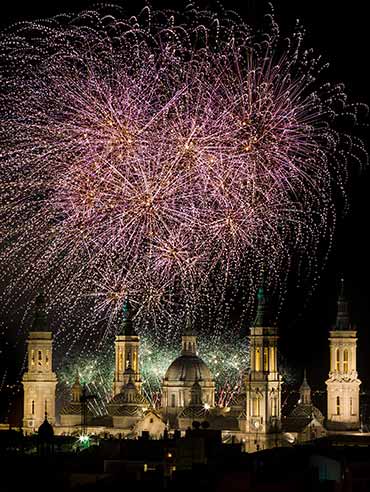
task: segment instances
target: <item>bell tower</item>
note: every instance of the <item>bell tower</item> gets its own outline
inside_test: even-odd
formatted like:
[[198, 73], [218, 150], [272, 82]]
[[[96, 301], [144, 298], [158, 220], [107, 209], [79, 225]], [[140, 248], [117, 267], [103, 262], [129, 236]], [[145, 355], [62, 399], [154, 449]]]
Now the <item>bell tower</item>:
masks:
[[341, 285], [341, 289], [337, 304], [337, 314], [336, 323], [334, 329], [330, 331], [329, 341], [330, 349], [330, 368], [329, 377], [326, 382], [327, 388], [327, 428], [335, 430], [351, 430], [360, 428], [359, 401], [359, 389], [361, 382], [358, 378], [356, 363], [356, 352], [357, 332], [351, 325], [350, 320], [348, 304], [344, 294], [344, 283], [342, 278]]
[[117, 395], [129, 381], [129, 377], [130, 377], [139, 391], [141, 391], [142, 382], [140, 377], [139, 362], [139, 337], [135, 330], [132, 318], [132, 309], [128, 299], [123, 304], [122, 317], [119, 334], [116, 336], [115, 347], [115, 373], [113, 385], [113, 396]]
[[[250, 329], [250, 370], [246, 378], [246, 431], [249, 435], [250, 450], [270, 447], [270, 441], [277, 440], [277, 434], [281, 428], [281, 390], [282, 378], [278, 371], [277, 362], [277, 351], [278, 331], [276, 326], [272, 326], [270, 307], [265, 297], [263, 289], [259, 288], [257, 296], [258, 302], [256, 318], [254, 324]], [[251, 445], [254, 441], [255, 446]]]
[[27, 340], [28, 350], [28, 365], [27, 370], [24, 374], [22, 380], [24, 391], [24, 399], [23, 428], [26, 433], [31, 433], [38, 429], [40, 425], [45, 421], [45, 415], [52, 426], [55, 422], [55, 390], [57, 382], [57, 378], [55, 374], [52, 370], [52, 333], [48, 327], [45, 304], [45, 300], [43, 294], [39, 294], [36, 299], [35, 303], [33, 323]]

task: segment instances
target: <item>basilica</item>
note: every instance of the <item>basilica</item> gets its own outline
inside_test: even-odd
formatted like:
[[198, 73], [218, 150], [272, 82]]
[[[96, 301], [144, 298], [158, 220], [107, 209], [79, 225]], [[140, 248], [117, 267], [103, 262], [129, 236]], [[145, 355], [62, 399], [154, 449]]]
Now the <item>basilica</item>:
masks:
[[71, 401], [56, 415], [55, 404], [57, 377], [52, 368], [52, 333], [48, 326], [43, 296], [38, 296], [35, 306], [34, 320], [28, 337], [28, 367], [23, 376], [24, 400], [23, 430], [27, 435], [35, 432], [46, 418], [53, 426], [56, 434], [85, 434], [123, 438], [137, 438], [144, 432], [153, 439], [160, 439], [165, 433], [177, 431], [181, 435], [197, 421], [201, 426], [221, 431], [224, 442], [241, 442], [244, 450], [250, 452], [275, 446], [283, 446], [305, 441], [335, 432], [352, 432], [359, 429], [359, 389], [361, 382], [358, 378], [356, 368], [356, 332], [351, 326], [348, 307], [342, 287], [338, 300], [336, 325], [329, 333], [330, 355], [330, 369], [327, 381], [327, 416], [323, 415], [311, 400], [311, 390], [305, 374], [300, 390], [300, 398], [289, 415], [282, 416], [282, 404], [281, 399], [282, 377], [279, 371], [277, 356], [278, 342], [278, 328], [272, 321], [270, 309], [262, 288], [258, 293], [257, 314], [249, 335], [250, 365], [241, 392], [225, 407], [215, 406], [215, 382], [210, 370], [198, 354], [196, 334], [189, 320], [183, 333], [181, 353], [169, 366], [163, 379], [161, 405], [159, 409], [153, 408], [142, 392], [139, 361], [140, 339], [135, 330], [129, 303], [125, 303], [120, 329], [115, 341], [115, 366], [112, 396], [108, 405], [108, 416], [96, 418], [89, 409], [88, 396], [77, 378], [71, 389]]

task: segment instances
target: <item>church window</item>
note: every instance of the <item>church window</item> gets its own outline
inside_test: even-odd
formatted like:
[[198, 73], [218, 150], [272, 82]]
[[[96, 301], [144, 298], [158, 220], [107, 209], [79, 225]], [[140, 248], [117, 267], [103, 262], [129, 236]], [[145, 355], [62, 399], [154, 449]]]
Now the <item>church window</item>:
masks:
[[258, 417], [260, 414], [260, 400], [258, 397], [254, 397], [252, 401], [252, 414], [253, 416]]
[[35, 364], [35, 352], [33, 349], [31, 352], [31, 366], [34, 366]]
[[276, 371], [275, 356], [275, 347], [271, 346], [273, 347], [270, 347], [270, 367], [272, 372]]
[[46, 350], [45, 360], [45, 364], [48, 369], [49, 367], [49, 352], [50, 351]]
[[133, 353], [133, 368], [136, 373], [137, 371], [137, 354], [135, 350]]
[[344, 373], [348, 373], [348, 367], [349, 369], [348, 360], [348, 350], [346, 349], [344, 349], [343, 356], [343, 371]]
[[356, 412], [354, 410], [353, 399], [351, 396], [350, 401], [350, 415], [356, 415]]
[[264, 347], [263, 353], [264, 361], [264, 371], [267, 372], [268, 372], [269, 368], [268, 353], [268, 347]]
[[123, 354], [121, 350], [120, 350], [118, 354], [118, 370], [121, 371], [123, 370]]
[[272, 417], [276, 417], [277, 415], [277, 397], [275, 396], [274, 395], [271, 399], [271, 415]]
[[175, 394], [172, 394], [171, 397], [171, 406], [174, 407], [176, 406], [176, 398]]
[[40, 349], [38, 352], [38, 366], [42, 366], [42, 352]]
[[131, 360], [131, 351], [129, 351], [127, 355], [126, 365], [126, 369], [130, 366]]
[[35, 403], [33, 399], [31, 402], [31, 414], [34, 414], [35, 405], [33, 404]]
[[335, 369], [338, 373], [340, 370], [340, 354], [339, 349], [336, 349], [336, 358], [335, 356], [336, 361], [335, 365]]
[[261, 367], [261, 356], [260, 349], [258, 346], [255, 350], [255, 369], [256, 371], [260, 371]]
[[338, 395], [336, 398], [336, 414], [339, 415], [340, 415], [340, 398]]

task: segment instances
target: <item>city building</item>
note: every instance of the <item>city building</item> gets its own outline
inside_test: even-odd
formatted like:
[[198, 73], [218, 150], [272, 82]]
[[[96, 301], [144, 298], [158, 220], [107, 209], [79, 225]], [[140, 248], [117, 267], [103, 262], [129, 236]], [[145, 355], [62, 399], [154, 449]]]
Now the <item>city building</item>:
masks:
[[318, 408], [312, 404], [310, 387], [305, 373], [299, 392], [300, 397], [293, 410], [287, 416], [282, 416], [281, 394], [283, 381], [278, 366], [278, 328], [273, 321], [271, 306], [262, 288], [258, 290], [256, 318], [249, 332], [250, 364], [240, 393], [233, 397], [227, 407], [215, 406], [215, 383], [210, 370], [198, 354], [196, 333], [189, 316], [183, 333], [181, 354], [169, 365], [162, 382], [161, 408], [153, 408], [143, 393], [139, 362], [140, 338], [135, 330], [132, 309], [128, 301], [124, 304], [120, 329], [115, 342], [115, 366], [111, 400], [107, 404], [108, 414], [102, 417], [95, 416], [88, 406], [89, 395], [77, 376], [71, 390], [71, 401], [62, 408], [59, 416], [55, 416], [55, 394], [57, 378], [52, 369], [52, 334], [47, 324], [44, 296], [38, 296], [35, 304], [34, 319], [28, 339], [28, 367], [23, 377], [24, 395], [24, 411], [23, 428], [26, 434], [35, 432], [46, 418], [53, 425], [55, 434], [92, 434], [106, 436], [136, 438], [143, 434], [159, 439], [166, 433], [176, 431], [183, 435], [197, 422], [205, 428], [222, 433], [223, 442], [241, 443], [244, 450], [249, 452], [279, 446], [295, 444], [336, 433], [356, 431], [360, 427], [359, 410], [359, 391], [360, 381], [357, 377], [356, 362], [356, 332], [350, 324], [349, 310], [342, 286], [338, 301], [336, 327], [330, 331], [330, 373], [327, 382], [328, 413], [326, 419]]

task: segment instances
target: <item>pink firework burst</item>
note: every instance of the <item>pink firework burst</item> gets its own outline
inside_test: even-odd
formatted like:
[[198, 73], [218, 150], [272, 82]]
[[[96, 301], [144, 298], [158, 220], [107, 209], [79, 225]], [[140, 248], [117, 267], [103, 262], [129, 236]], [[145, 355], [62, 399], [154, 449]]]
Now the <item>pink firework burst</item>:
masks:
[[0, 229], [2, 237], [1, 259], [9, 281], [4, 298], [17, 291], [30, 297], [42, 286], [53, 291], [53, 303], [77, 311], [81, 299], [91, 304], [86, 317], [114, 316], [128, 295], [144, 317], [156, 316], [158, 310], [174, 315], [183, 305], [217, 302], [228, 292], [243, 289], [252, 297], [263, 272], [265, 283], [282, 288], [291, 259], [313, 257], [324, 240], [329, 245], [335, 219], [333, 181], [343, 193], [350, 164], [367, 158], [361, 141], [337, 131], [334, 123], [343, 115], [356, 119], [362, 106], [348, 104], [343, 87], [321, 82], [322, 63], [302, 46], [302, 34], [297, 30], [284, 45], [272, 16], [268, 30], [261, 36], [231, 15], [191, 10], [176, 14], [143, 9], [136, 18], [113, 14], [108, 8], [42, 21], [16, 24], [1, 35], [0, 48], [2, 78], [0, 136], [3, 146], [1, 153]]

